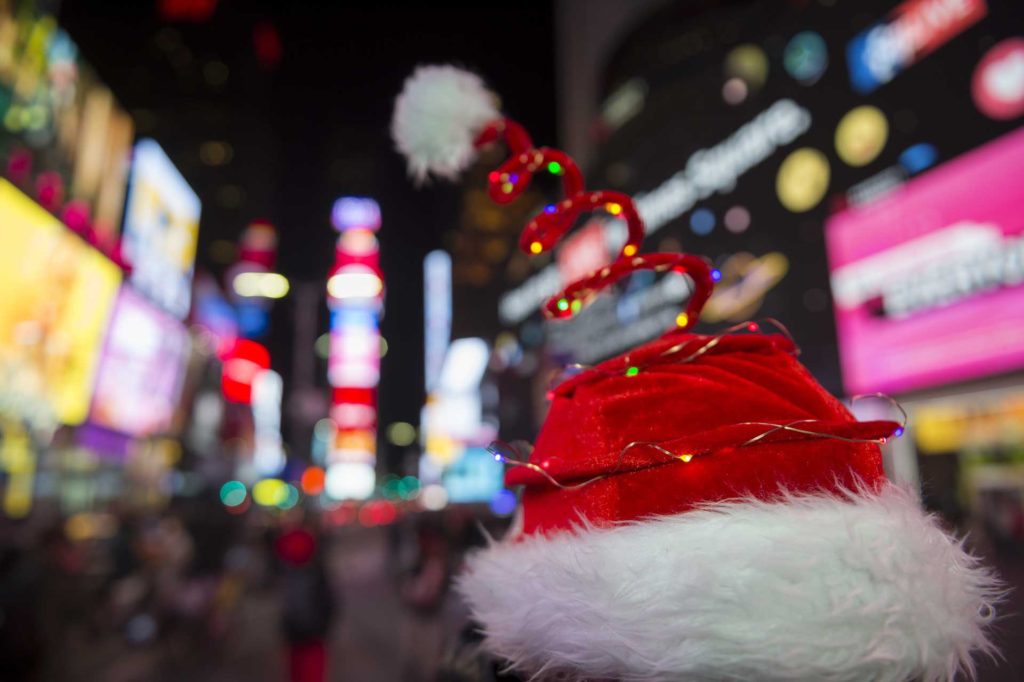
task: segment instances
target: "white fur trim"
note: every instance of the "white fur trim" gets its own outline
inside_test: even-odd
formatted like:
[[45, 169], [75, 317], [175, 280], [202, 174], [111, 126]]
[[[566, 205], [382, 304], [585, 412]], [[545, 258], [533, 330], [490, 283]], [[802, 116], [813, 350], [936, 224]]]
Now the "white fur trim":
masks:
[[879, 494], [793, 496], [774, 504], [748, 500], [716, 504], [692, 512], [600, 529], [587, 525], [570, 532], [494, 544], [471, 557], [458, 586], [485, 631], [487, 647], [519, 671], [542, 677], [560, 672], [561, 679], [678, 680], [814, 680], [834, 682], [896, 682], [916, 678], [929, 682], [952, 679], [958, 672], [973, 673], [972, 652], [993, 653], [985, 631], [1001, 592], [995, 577], [922, 511], [913, 496], [891, 485]]
[[399, 151], [407, 157], [410, 174], [418, 181], [424, 181], [430, 173], [453, 180], [475, 159], [474, 139], [485, 124], [500, 117], [493, 94], [487, 90], [482, 80], [475, 74], [448, 65], [438, 66], [420, 66], [405, 82], [402, 92], [397, 98], [391, 128], [393, 138]]

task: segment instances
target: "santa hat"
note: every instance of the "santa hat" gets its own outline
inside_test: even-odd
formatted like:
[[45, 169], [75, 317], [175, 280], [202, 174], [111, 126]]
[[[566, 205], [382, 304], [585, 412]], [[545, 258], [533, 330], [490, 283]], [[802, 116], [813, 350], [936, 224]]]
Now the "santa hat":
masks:
[[638, 268], [686, 275], [695, 290], [676, 327], [655, 341], [575, 375], [553, 389], [551, 409], [528, 460], [518, 460], [508, 448], [495, 453], [512, 464], [505, 482], [523, 487], [520, 523], [511, 536], [471, 556], [458, 585], [485, 634], [485, 646], [521, 673], [565, 679], [676, 680], [942, 680], [973, 671], [972, 653], [993, 651], [986, 632], [999, 591], [995, 578], [927, 513], [913, 495], [886, 480], [878, 444], [902, 432], [902, 424], [886, 421], [859, 422], [800, 365], [788, 334], [764, 334], [754, 322], [711, 337], [690, 332], [712, 287], [712, 271], [704, 260], [683, 254], [637, 254], [644, 227], [630, 197], [616, 192], [587, 192], [577, 166], [559, 150], [535, 148], [522, 127], [507, 119], [426, 116], [431, 128], [446, 120], [450, 125], [437, 139], [458, 140], [459, 153], [446, 155], [426, 143], [413, 113], [429, 110], [424, 81], [452, 79], [443, 92], [469, 89], [473, 107], [445, 99], [446, 111], [475, 111], [493, 100], [479, 79], [448, 67], [426, 67], [413, 74], [398, 101], [393, 132], [418, 179], [433, 171], [445, 177], [473, 162], [472, 150], [503, 137], [512, 157], [489, 176], [491, 197], [504, 203], [523, 191], [537, 171], [561, 174], [566, 198], [545, 208], [527, 227], [520, 244], [528, 254], [550, 250], [581, 213], [600, 209], [626, 220], [630, 235], [617, 261], [552, 297], [544, 309], [550, 317], [570, 317], [605, 287]]

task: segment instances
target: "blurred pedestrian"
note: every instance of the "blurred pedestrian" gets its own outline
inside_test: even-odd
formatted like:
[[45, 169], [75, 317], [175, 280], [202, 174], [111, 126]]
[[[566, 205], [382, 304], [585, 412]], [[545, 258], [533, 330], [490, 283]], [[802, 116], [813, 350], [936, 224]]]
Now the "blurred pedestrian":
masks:
[[335, 611], [336, 603], [330, 587], [320, 542], [315, 534], [306, 527], [299, 526], [284, 531], [275, 541], [275, 551], [282, 564], [283, 599], [282, 612], [282, 625], [288, 645], [288, 663], [291, 682], [324, 682], [326, 671], [326, 638]]

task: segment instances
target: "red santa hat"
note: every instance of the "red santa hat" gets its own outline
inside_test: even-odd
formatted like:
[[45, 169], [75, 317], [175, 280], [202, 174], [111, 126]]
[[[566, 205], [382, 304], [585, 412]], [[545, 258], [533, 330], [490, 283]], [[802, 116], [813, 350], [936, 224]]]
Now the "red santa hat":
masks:
[[[397, 103], [393, 132], [417, 179], [434, 172], [448, 177], [472, 162], [474, 149], [503, 137], [511, 157], [489, 177], [490, 196], [501, 203], [513, 199], [541, 169], [561, 174], [566, 196], [528, 223], [520, 244], [528, 254], [549, 250], [583, 212], [603, 210], [626, 220], [630, 234], [617, 261], [554, 296], [544, 310], [551, 317], [571, 317], [602, 289], [638, 268], [690, 277], [695, 289], [675, 328], [660, 338], [565, 380], [552, 391], [552, 407], [527, 461], [500, 447], [497, 456], [510, 462], [506, 484], [524, 486], [519, 521], [511, 536], [471, 556], [458, 586], [484, 631], [486, 647], [522, 673], [562, 679], [680, 680], [942, 680], [973, 671], [972, 653], [993, 651], [986, 633], [1000, 589], [992, 574], [924, 512], [915, 496], [885, 479], [879, 444], [903, 430], [896, 421], [859, 422], [795, 360], [796, 348], [786, 334], [764, 334], [754, 322], [711, 337], [690, 332], [712, 287], [712, 271], [704, 260], [683, 254], [637, 254], [644, 228], [631, 198], [617, 192], [587, 192], [576, 164], [559, 150], [536, 148], [519, 124], [499, 117], [426, 115], [438, 91], [444, 93], [445, 112], [481, 112], [495, 100], [478, 78], [449, 67], [424, 67], [411, 76]], [[425, 141], [432, 133], [419, 127], [419, 115], [442, 140], [454, 141], [458, 152], [445, 153]]]

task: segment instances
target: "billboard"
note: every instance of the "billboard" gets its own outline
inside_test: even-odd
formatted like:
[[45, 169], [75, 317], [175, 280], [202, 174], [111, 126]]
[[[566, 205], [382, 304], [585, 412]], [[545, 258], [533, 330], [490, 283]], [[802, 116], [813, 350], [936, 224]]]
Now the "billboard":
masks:
[[118, 296], [100, 363], [90, 417], [90, 421], [103, 427], [134, 436], [145, 436], [165, 432], [170, 426], [178, 400], [190, 343], [186, 329], [180, 322], [155, 307], [129, 286], [123, 286]]
[[30, 1], [0, 3], [0, 126], [0, 161], [3, 175], [72, 227], [93, 239], [105, 251], [113, 251], [121, 225], [134, 126], [130, 117], [79, 54], [77, 46], [41, 6], [54, 4]]
[[0, 180], [0, 289], [8, 293], [0, 298], [0, 392], [5, 409], [29, 420], [50, 418], [64, 424], [79, 424], [85, 419], [96, 371], [98, 351], [122, 273], [117, 266], [70, 232], [56, 219], [5, 180]]
[[886, 391], [894, 393], [983, 376], [1024, 367], [1024, 215], [1020, 210], [1020, 178], [1024, 176], [1024, 127], [961, 156], [914, 179], [875, 204], [860, 209], [850, 208], [827, 221], [826, 235], [844, 386], [848, 392]]
[[143, 294], [179, 320], [185, 318], [190, 309], [191, 289], [201, 206], [199, 199], [155, 140], [146, 139], [135, 146], [124, 228], [124, 255], [132, 267], [131, 282]]

